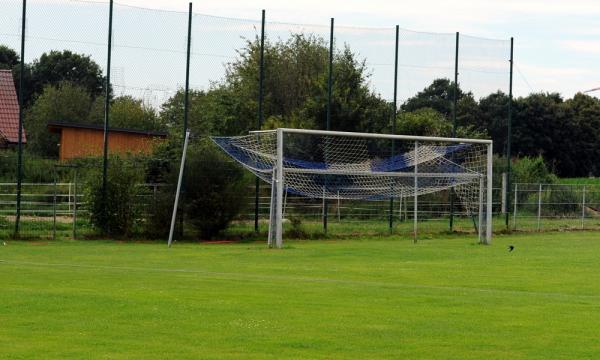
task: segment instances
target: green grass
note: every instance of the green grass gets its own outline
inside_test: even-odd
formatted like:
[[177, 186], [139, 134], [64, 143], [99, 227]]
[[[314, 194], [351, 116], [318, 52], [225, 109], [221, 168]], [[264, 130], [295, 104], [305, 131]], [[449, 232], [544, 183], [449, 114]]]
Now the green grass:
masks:
[[[169, 251], [163, 244], [97, 241], [11, 242], [0, 248], [0, 359], [281, 359], [286, 358], [333, 359], [600, 359], [600, 261], [600, 234], [588, 232], [499, 235], [492, 246], [475, 245], [472, 237], [453, 235], [414, 243], [406, 237], [354, 238], [350, 240], [288, 241], [284, 250], [267, 250], [263, 243], [204, 245], [178, 243]], [[511, 254], [505, 248], [511, 243], [517, 247]]]

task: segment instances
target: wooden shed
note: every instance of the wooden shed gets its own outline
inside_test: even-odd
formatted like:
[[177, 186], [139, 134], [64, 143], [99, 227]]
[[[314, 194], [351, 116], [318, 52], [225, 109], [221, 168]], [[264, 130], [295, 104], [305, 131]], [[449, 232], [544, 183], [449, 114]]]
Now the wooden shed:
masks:
[[[60, 134], [59, 153], [59, 160], [66, 160], [76, 158], [102, 156], [103, 152], [104, 127], [100, 125], [88, 125], [61, 123], [56, 122], [48, 125], [49, 132]], [[166, 139], [167, 134], [162, 132], [146, 131], [142, 131], [129, 129], [111, 128], [108, 134], [108, 146], [110, 154], [146, 154], [151, 153], [154, 147]]]

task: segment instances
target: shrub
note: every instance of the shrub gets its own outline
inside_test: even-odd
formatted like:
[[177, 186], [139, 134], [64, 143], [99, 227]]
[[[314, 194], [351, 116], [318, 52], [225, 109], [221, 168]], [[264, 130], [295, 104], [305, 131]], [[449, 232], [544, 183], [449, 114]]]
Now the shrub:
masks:
[[184, 180], [185, 187], [182, 199], [182, 206], [185, 218], [198, 232], [201, 239], [210, 239], [226, 228], [231, 221], [240, 213], [246, 202], [246, 192], [248, 183], [241, 167], [230, 160], [211, 144], [204, 142], [190, 147], [187, 159]]
[[90, 220], [95, 229], [104, 235], [129, 237], [133, 234], [135, 226], [140, 222], [141, 206], [139, 199], [140, 191], [139, 185], [143, 180], [143, 172], [128, 162], [118, 157], [110, 157], [107, 178], [106, 198], [103, 193], [102, 170], [97, 168], [89, 173], [87, 181], [87, 189], [89, 202]]

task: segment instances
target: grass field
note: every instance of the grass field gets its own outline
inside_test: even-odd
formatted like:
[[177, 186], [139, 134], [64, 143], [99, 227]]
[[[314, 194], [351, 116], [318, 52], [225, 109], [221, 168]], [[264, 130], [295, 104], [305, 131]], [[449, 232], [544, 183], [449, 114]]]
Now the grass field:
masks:
[[[98, 241], [9, 242], [0, 248], [0, 359], [274, 359], [291, 358], [324, 359], [600, 359], [600, 233], [587, 232], [497, 235], [493, 246], [475, 245], [472, 237], [449, 235], [413, 244], [408, 238], [355, 238], [351, 240], [289, 241], [283, 250], [267, 250], [263, 243], [211, 244], [177, 244], [169, 251], [163, 244]], [[517, 248], [511, 253], [506, 250], [509, 243]]]

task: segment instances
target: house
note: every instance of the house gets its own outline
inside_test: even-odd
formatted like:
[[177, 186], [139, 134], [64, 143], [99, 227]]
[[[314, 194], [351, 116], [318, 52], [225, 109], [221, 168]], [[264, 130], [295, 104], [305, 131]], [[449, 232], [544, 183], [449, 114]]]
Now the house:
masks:
[[[61, 123], [56, 122], [48, 125], [49, 131], [60, 135], [59, 152], [59, 157], [60, 161], [76, 158], [103, 156], [103, 151], [104, 129], [102, 125], [88, 125]], [[108, 133], [108, 139], [109, 154], [147, 154], [151, 153], [155, 146], [166, 139], [167, 134], [162, 132], [145, 131], [111, 128]]]
[[[17, 95], [11, 70], [0, 70], [0, 148], [15, 147], [18, 143], [19, 115], [19, 105]], [[26, 144], [26, 138], [25, 131], [23, 128], [22, 142]]]

